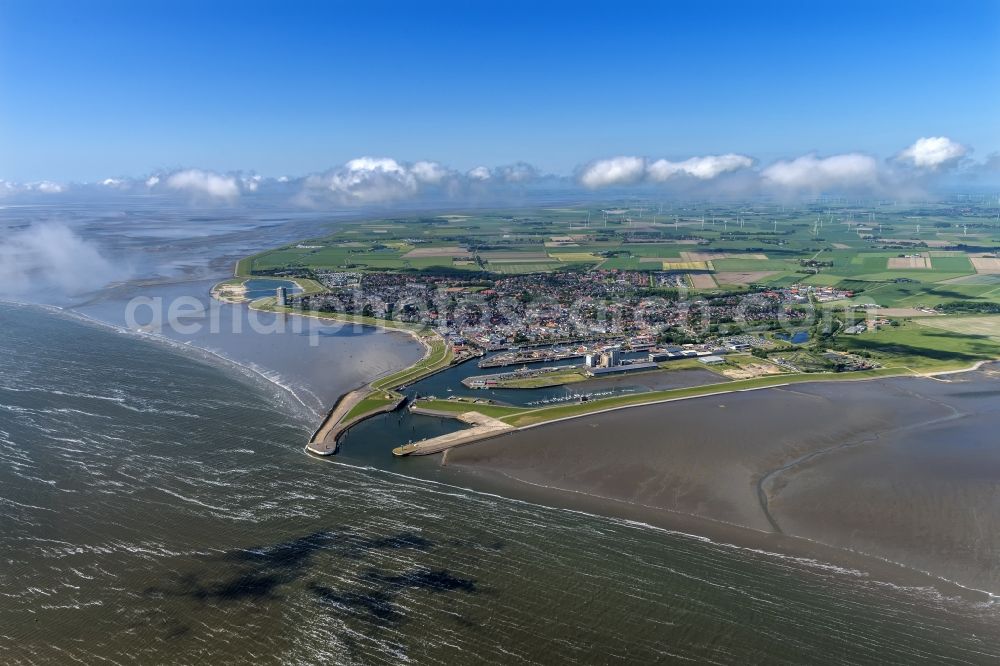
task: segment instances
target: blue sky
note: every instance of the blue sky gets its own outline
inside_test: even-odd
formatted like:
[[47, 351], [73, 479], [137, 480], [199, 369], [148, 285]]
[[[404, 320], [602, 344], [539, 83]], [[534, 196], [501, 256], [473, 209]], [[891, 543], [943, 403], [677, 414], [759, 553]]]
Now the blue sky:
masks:
[[457, 169], [526, 161], [548, 172], [571, 174], [581, 163], [617, 154], [671, 158], [735, 152], [766, 162], [816, 151], [823, 155], [857, 150], [888, 158], [921, 136], [947, 136], [971, 148], [978, 159], [1000, 149], [1000, 2], [869, 2], [503, 3], [62, 2], [0, 1], [0, 179], [90, 180], [187, 166], [219, 171], [250, 170], [273, 176], [321, 171], [362, 155], [390, 156], [408, 162], [431, 158]]

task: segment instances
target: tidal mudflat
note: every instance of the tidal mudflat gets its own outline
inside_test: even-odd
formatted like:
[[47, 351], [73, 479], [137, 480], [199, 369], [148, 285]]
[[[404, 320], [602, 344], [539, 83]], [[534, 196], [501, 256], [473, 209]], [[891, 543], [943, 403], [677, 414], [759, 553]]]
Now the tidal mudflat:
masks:
[[485, 478], [517, 480], [525, 493], [559, 495], [559, 501], [685, 529], [719, 532], [725, 526], [736, 526], [780, 537], [797, 537], [896, 563], [976, 589], [1000, 594], [1000, 440], [995, 436], [1000, 424], [1000, 369], [994, 364], [974, 371], [937, 378], [898, 378], [848, 383], [817, 383], [706, 397], [630, 409], [533, 428], [448, 452], [445, 463]]

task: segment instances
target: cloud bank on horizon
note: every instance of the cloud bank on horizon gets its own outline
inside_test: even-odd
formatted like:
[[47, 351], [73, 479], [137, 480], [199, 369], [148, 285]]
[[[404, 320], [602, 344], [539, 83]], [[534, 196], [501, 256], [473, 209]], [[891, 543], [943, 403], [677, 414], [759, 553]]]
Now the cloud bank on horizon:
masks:
[[732, 154], [694, 157], [678, 162], [661, 159], [653, 161], [643, 157], [629, 156], [622, 156], [595, 161], [583, 167], [579, 172], [578, 179], [583, 186], [592, 189], [611, 186], [632, 185], [643, 181], [663, 183], [675, 178], [689, 177], [700, 180], [710, 180], [724, 174], [752, 167], [755, 161], [748, 156]]
[[[920, 138], [891, 159], [881, 162], [871, 155], [855, 152], [822, 157], [812, 153], [789, 159], [781, 159], [759, 169], [753, 157], [736, 154], [698, 156], [677, 162], [662, 159], [654, 160], [637, 156], [622, 156], [594, 161], [578, 170], [577, 181], [588, 189], [674, 182], [689, 185], [739, 176], [740, 190], [749, 193], [761, 193], [779, 196], [800, 196], [824, 193], [856, 193], [877, 195], [903, 192], [913, 194], [929, 186], [929, 177], [958, 169], [971, 150], [946, 136]], [[970, 165], [969, 172], [980, 171], [997, 161], [992, 155], [984, 164]]]
[[810, 154], [791, 160], [777, 161], [761, 171], [761, 178], [765, 187], [796, 192], [821, 192], [831, 190], [846, 190], [850, 191], [873, 189], [878, 185], [881, 174], [878, 163], [873, 157], [858, 153], [849, 153], [822, 158]]
[[283, 196], [292, 204], [307, 207], [384, 205], [432, 196], [453, 200], [472, 200], [541, 184], [596, 191], [608, 188], [643, 188], [669, 195], [697, 194], [749, 195], [764, 194], [781, 197], [809, 196], [823, 193], [916, 196], [924, 193], [946, 174], [976, 179], [988, 174], [1000, 174], [1000, 155], [992, 154], [980, 163], [968, 159], [972, 149], [946, 136], [922, 137], [884, 161], [860, 152], [821, 156], [811, 153], [762, 165], [751, 156], [734, 153], [695, 156], [680, 160], [624, 155], [596, 160], [578, 167], [573, 177], [545, 174], [526, 162], [490, 167], [483, 165], [461, 172], [434, 161], [403, 162], [389, 157], [358, 157], [325, 172], [296, 177], [267, 178], [253, 173], [221, 173], [195, 168], [158, 172], [142, 178], [117, 177], [90, 184], [66, 184], [49, 181], [22, 184], [0, 181], [0, 197], [20, 194], [57, 195], [80, 190], [183, 196], [194, 203], [234, 204], [243, 196], [266, 192]]

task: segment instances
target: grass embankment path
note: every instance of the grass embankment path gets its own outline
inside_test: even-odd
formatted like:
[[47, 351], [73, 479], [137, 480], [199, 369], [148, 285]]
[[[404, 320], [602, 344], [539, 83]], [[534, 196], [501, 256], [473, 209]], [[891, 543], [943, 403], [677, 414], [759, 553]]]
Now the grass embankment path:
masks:
[[846, 373], [793, 373], [765, 376], [690, 387], [616, 396], [578, 403], [532, 408], [477, 404], [467, 400], [421, 400], [414, 404], [418, 409], [453, 414], [474, 411], [493, 417], [513, 426], [520, 428], [626, 408], [700, 397], [752, 390], [756, 390], [810, 382], [858, 381], [903, 376], [931, 376], [971, 369], [980, 366], [981, 362], [973, 366], [940, 368], [932, 372], [922, 372], [906, 367], [893, 367]]
[[247, 279], [252, 277], [253, 256], [245, 257], [237, 261], [234, 270], [234, 277]]
[[699, 386], [616, 396], [586, 402], [531, 409], [499, 417], [505, 422], [518, 427], [528, 426], [625, 408], [728, 393], [777, 387], [799, 383], [823, 381], [856, 381], [913, 374], [910, 370], [899, 368], [882, 368], [874, 370], [846, 373], [811, 373], [771, 375]]

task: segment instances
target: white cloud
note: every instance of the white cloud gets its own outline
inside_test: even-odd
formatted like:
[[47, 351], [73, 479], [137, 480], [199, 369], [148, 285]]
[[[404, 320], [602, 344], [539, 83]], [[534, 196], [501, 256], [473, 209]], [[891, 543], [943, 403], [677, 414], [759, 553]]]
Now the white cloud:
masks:
[[541, 176], [535, 167], [525, 162], [518, 162], [491, 168], [484, 166], [478, 166], [467, 172], [466, 177], [470, 182], [483, 182], [492, 181], [511, 184], [526, 183], [537, 179]]
[[377, 203], [412, 196], [418, 191], [418, 178], [404, 165], [391, 158], [362, 157], [348, 161], [344, 166], [322, 175], [312, 176], [306, 179], [306, 189], [325, 189], [344, 202], [367, 203]]
[[485, 166], [478, 166], [468, 171], [467, 176], [470, 180], [477, 181], [487, 181], [492, 178], [492, 174], [489, 168]]
[[399, 174], [403, 174], [406, 170], [402, 164], [391, 158], [375, 158], [366, 156], [360, 158], [352, 159], [345, 164], [345, 169], [350, 172], [362, 173], [365, 172], [379, 172]]
[[539, 172], [535, 167], [525, 162], [517, 162], [513, 164], [501, 166], [494, 169], [494, 175], [505, 182], [510, 183], [523, 183], [535, 180], [539, 177]]
[[897, 157], [898, 161], [907, 162], [918, 168], [937, 169], [941, 167], [954, 164], [968, 153], [968, 149], [963, 145], [952, 140], [947, 137], [921, 137], [913, 144], [899, 153]]
[[439, 184], [449, 176], [449, 171], [439, 163], [430, 161], [418, 161], [412, 165], [411, 172], [418, 182], [426, 184], [435, 185]]
[[764, 169], [761, 173], [764, 184], [787, 190], [816, 192], [840, 189], [875, 189], [880, 183], [877, 161], [870, 156], [858, 153], [849, 153], [823, 158], [807, 155], [788, 161], [778, 161]]
[[751, 167], [754, 162], [752, 158], [742, 155], [730, 153], [729, 154], [694, 157], [678, 162], [674, 162], [663, 159], [658, 160], [648, 165], [647, 174], [650, 180], [661, 182], [678, 175], [684, 175], [703, 180], [713, 179], [723, 174]]
[[28, 190], [31, 190], [46, 194], [57, 194], [65, 191], [65, 187], [61, 184], [51, 181], [46, 180], [41, 182], [30, 183], [24, 187]]
[[594, 188], [635, 183], [642, 179], [645, 174], [646, 162], [642, 157], [618, 156], [613, 158], [595, 161], [586, 166], [579, 175], [579, 180], [585, 187]]
[[12, 233], [0, 239], [0, 294], [18, 296], [42, 291], [57, 292], [66, 295], [74, 295], [84, 293], [103, 287], [111, 281], [125, 278], [124, 272], [115, 267], [100, 254], [94, 246], [82, 240], [70, 229], [64, 225], [55, 224], [31, 225], [20, 231]]
[[[624, 155], [590, 162], [576, 170], [575, 183], [589, 189], [613, 186], [661, 185], [664, 192], [676, 194], [723, 195], [752, 195], [758, 192], [801, 194], [840, 190], [879, 192], [910, 192], [934, 185], [947, 166], [961, 162], [957, 176], [971, 178], [997, 168], [995, 157], [984, 163], [961, 160], [972, 150], [946, 137], [922, 137], [886, 162], [858, 152], [822, 157], [811, 154], [758, 167], [753, 157], [735, 153], [695, 156], [680, 161]], [[389, 157], [357, 157], [327, 172], [300, 177], [265, 178], [247, 171], [222, 174], [197, 168], [154, 172], [145, 181], [122, 176], [84, 184], [62, 184], [46, 181], [23, 184], [0, 181], [0, 196], [55, 194], [72, 190], [96, 193], [110, 190], [141, 191], [143, 183], [150, 192], [173, 191], [232, 202], [243, 194], [257, 196], [294, 196], [293, 201], [312, 207], [331, 200], [343, 204], [371, 204], [426, 197], [458, 200], [464, 197], [480, 200], [491, 195], [511, 196], [521, 185], [540, 181], [543, 177], [533, 165], [521, 162], [492, 167], [481, 165], [463, 173], [435, 161], [402, 162]], [[571, 185], [571, 179], [546, 176], [554, 184]]]
[[384, 157], [363, 157], [348, 161], [342, 166], [325, 173], [308, 176], [303, 181], [303, 190], [295, 199], [302, 205], [314, 206], [324, 198], [331, 198], [345, 204], [372, 204], [414, 198], [429, 194], [451, 198], [467, 195], [482, 196], [484, 185], [499, 186], [525, 183], [538, 178], [538, 171], [531, 165], [521, 162], [494, 168], [479, 165], [464, 175], [437, 162], [424, 160], [410, 163]]
[[579, 175], [579, 180], [584, 186], [592, 189], [615, 185], [625, 185], [637, 183], [641, 181], [664, 182], [678, 176], [683, 176], [701, 180], [712, 180], [724, 174], [752, 167], [755, 160], [747, 156], [731, 153], [722, 155], [697, 156], [681, 161], [673, 161], [661, 159], [650, 162], [643, 157], [623, 156], [592, 162], [583, 168]]
[[239, 186], [235, 178], [197, 169], [190, 169], [171, 174], [166, 180], [167, 187], [177, 190], [189, 192], [193, 194], [207, 196], [212, 198], [232, 200], [238, 197], [240, 193]]

